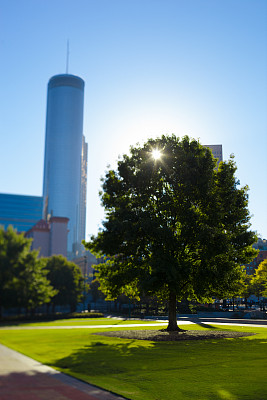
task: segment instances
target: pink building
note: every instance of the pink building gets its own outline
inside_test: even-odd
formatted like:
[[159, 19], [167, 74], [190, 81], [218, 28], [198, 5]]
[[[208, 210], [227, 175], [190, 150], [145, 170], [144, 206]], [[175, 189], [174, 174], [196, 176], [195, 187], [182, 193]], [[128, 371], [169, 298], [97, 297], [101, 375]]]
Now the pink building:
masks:
[[41, 220], [36, 223], [30, 230], [25, 233], [25, 237], [33, 239], [32, 244], [32, 249], [40, 250], [39, 257], [48, 257], [54, 255], [60, 254], [67, 257], [67, 249], [68, 227], [68, 223], [69, 219], [62, 217], [52, 217], [48, 222]]

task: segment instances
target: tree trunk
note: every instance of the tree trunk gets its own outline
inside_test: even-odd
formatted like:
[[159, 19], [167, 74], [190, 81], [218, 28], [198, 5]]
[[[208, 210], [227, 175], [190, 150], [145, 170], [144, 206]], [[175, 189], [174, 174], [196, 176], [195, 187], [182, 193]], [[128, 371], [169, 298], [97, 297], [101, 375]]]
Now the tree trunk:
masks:
[[167, 329], [167, 331], [178, 331], [182, 330], [178, 327], [177, 323], [176, 310], [176, 295], [174, 292], [170, 292], [169, 294], [169, 298], [168, 311], [169, 309], [168, 315], [169, 321]]

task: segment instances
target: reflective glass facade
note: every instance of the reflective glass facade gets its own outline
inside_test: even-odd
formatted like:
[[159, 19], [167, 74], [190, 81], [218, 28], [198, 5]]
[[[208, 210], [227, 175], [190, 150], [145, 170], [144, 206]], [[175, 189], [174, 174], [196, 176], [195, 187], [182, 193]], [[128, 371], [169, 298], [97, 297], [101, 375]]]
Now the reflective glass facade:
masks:
[[51, 217], [65, 217], [69, 218], [68, 251], [68, 257], [71, 258], [76, 255], [80, 248], [81, 235], [83, 239], [85, 233], [81, 234], [81, 190], [83, 134], [84, 81], [80, 78], [72, 75], [65, 74], [55, 76], [51, 78], [48, 84], [47, 104], [46, 127], [45, 155], [44, 168], [43, 195], [44, 202], [43, 207], [43, 218], [48, 219]]
[[220, 162], [223, 161], [223, 156], [222, 145], [204, 145], [204, 147], [206, 147], [210, 149], [215, 159], [217, 159], [217, 169], [218, 167]]
[[24, 232], [30, 229], [42, 218], [42, 214], [43, 198], [35, 196], [16, 195], [10, 194], [0, 194], [0, 223], [6, 230], [9, 225], [12, 225], [19, 232]]
[[81, 172], [80, 193], [80, 208], [79, 236], [78, 238], [80, 244], [85, 237], [86, 214], [87, 189], [87, 171], [88, 149], [88, 145], [85, 141], [85, 137], [83, 135], [82, 142], [82, 146], [81, 167]]

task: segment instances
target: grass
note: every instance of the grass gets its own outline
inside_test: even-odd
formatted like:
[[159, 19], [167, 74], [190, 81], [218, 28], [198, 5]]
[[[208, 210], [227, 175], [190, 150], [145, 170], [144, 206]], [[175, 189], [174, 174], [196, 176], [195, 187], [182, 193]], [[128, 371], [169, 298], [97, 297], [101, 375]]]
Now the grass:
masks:
[[[156, 342], [141, 340], [121, 339], [95, 335], [95, 333], [110, 329], [45, 330], [0, 330], [0, 342], [33, 358], [66, 373], [119, 394], [127, 398], [137, 400], [262, 400], [267, 399], [266, 366], [267, 329], [254, 327], [239, 327], [221, 326], [217, 329], [238, 330], [258, 333], [254, 336], [235, 339], [221, 339], [197, 341], [167, 342]], [[206, 329], [200, 326], [194, 326], [194, 329]], [[115, 330], [123, 327], [114, 325]], [[80, 320], [76, 320], [76, 324], [80, 325]], [[109, 324], [113, 320], [105, 320]], [[96, 322], [90, 321], [93, 326]], [[113, 321], [122, 323], [126, 321]], [[139, 329], [152, 329], [146, 327]]]
[[[148, 324], [150, 321], [140, 320], [133, 320], [105, 318], [81, 318], [77, 319], [73, 318], [74, 319], [65, 319], [55, 320], [47, 322], [33, 321], [35, 322], [17, 322], [19, 321], [7, 322], [7, 321], [0, 323], [0, 327], [16, 326], [17, 327], [26, 327], [47, 326], [66, 326], [89, 325], [87, 326], [96, 325], [121, 325], [138, 323], [139, 324]], [[151, 321], [152, 324], [158, 321]], [[161, 320], [157, 322], [162, 322]]]

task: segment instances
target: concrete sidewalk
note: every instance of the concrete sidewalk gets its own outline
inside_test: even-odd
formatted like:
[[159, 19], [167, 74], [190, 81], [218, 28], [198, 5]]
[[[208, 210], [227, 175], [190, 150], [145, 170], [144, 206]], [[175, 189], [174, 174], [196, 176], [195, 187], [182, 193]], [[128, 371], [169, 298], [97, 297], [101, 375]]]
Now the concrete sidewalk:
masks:
[[[152, 321], [154, 320], [150, 319], [146, 321], [149, 323], [139, 323], [120, 325], [66, 325], [38, 326], [37, 324], [34, 326], [0, 326], [0, 330], [62, 330], [85, 329], [98, 329], [115, 328], [119, 328], [126, 329], [124, 328], [145, 327], [167, 327], [168, 323], [168, 320], [153, 323], [147, 321]], [[179, 325], [201, 324], [212, 325], [223, 325], [256, 327], [262, 327], [267, 328], [267, 320], [261, 320], [239, 319], [217, 318], [199, 318], [193, 315], [189, 317], [179, 317], [177, 321]]]
[[0, 400], [126, 400], [116, 395], [85, 383], [57, 371], [34, 360], [0, 344]]

